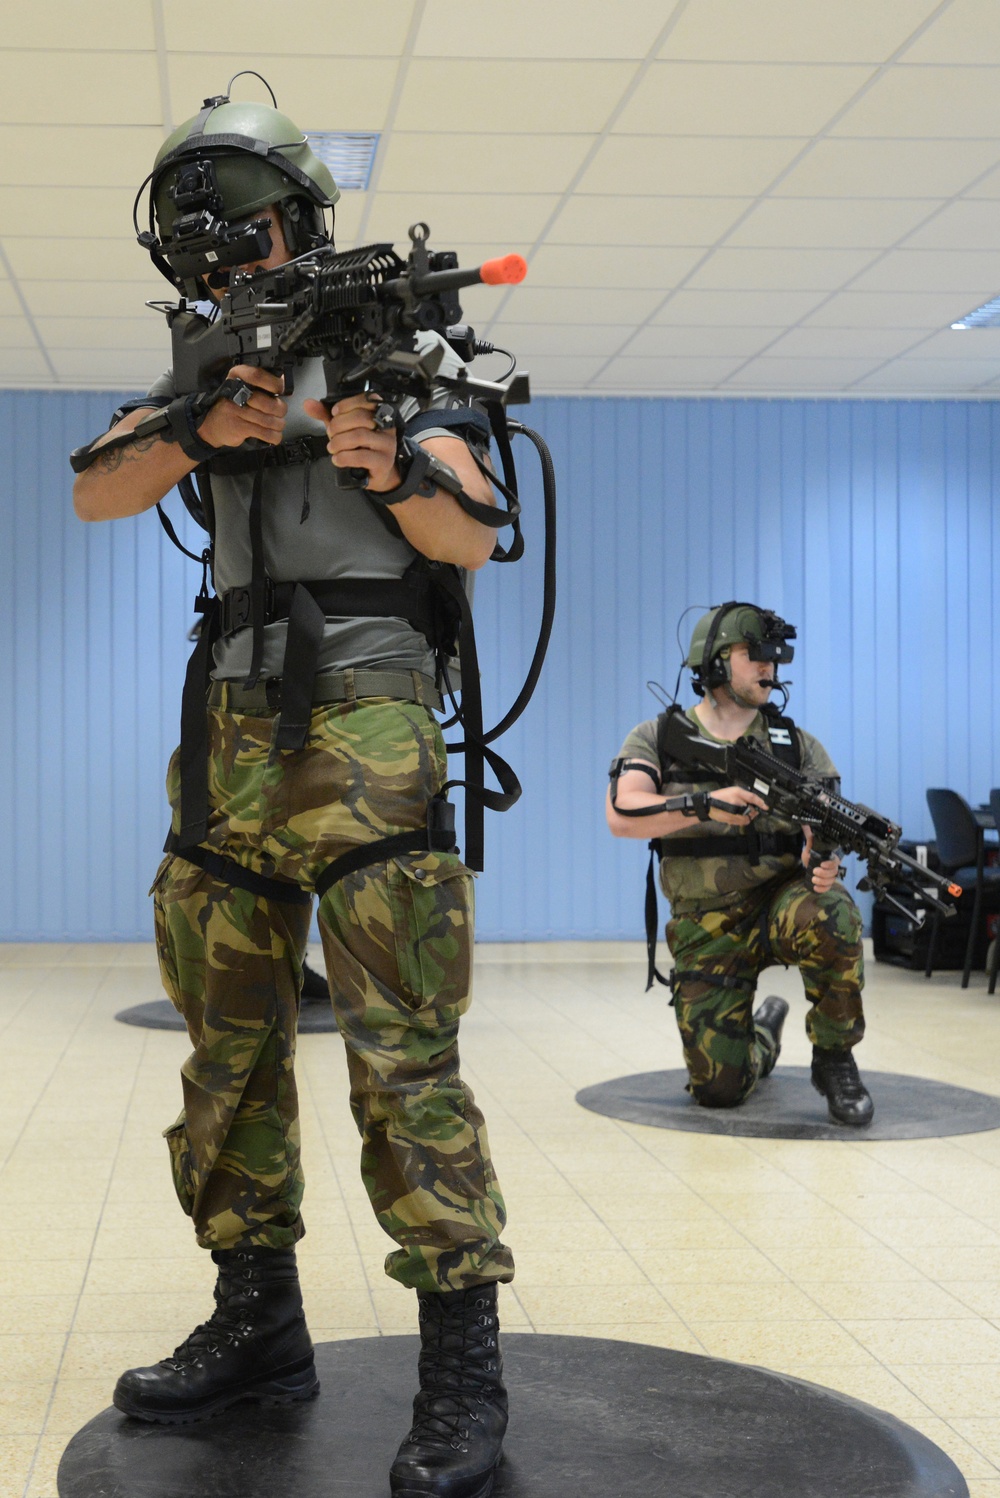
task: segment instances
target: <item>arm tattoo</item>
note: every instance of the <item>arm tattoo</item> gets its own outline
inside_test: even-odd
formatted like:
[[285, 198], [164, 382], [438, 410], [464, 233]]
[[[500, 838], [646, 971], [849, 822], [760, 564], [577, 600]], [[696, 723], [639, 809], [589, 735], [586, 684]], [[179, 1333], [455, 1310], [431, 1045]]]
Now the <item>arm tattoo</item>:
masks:
[[118, 470], [124, 461], [132, 461], [149, 450], [161, 439], [158, 433], [125, 446], [101, 453], [95, 458], [93, 466], [104, 474], [110, 474]]

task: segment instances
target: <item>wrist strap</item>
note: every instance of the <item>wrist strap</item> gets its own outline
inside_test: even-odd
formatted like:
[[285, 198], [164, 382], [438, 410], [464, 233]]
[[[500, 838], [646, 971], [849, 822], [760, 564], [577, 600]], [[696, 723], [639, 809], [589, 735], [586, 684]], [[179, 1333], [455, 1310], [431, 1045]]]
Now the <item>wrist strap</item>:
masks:
[[169, 424], [163, 440], [176, 442], [183, 453], [198, 464], [214, 457], [218, 449], [201, 439], [198, 433], [198, 427], [207, 414], [207, 407], [203, 405], [204, 397], [190, 395], [173, 400], [164, 410]]

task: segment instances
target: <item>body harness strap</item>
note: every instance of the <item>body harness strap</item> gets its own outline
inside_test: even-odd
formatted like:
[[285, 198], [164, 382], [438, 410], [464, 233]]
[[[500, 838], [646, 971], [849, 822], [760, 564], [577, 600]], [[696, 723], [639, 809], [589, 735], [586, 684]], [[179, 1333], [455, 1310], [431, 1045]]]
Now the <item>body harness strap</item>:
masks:
[[[551, 459], [543, 439], [522, 424], [509, 420], [501, 401], [482, 401], [483, 410], [468, 407], [421, 412], [404, 431], [394, 406], [401, 484], [381, 495], [361, 490], [390, 522], [391, 507], [414, 494], [446, 489], [466, 513], [495, 530], [510, 523], [514, 537], [506, 550], [497, 543], [492, 556], [497, 561], [517, 561], [524, 549], [510, 433], [523, 433], [534, 443], [542, 465], [545, 512], [545, 592], [541, 627], [525, 683], [503, 720], [487, 733], [484, 728], [478, 664], [469, 602], [457, 568], [418, 559], [401, 579], [274, 583], [265, 569], [262, 506], [265, 470], [277, 466], [307, 464], [303, 519], [308, 515], [308, 465], [326, 453], [326, 437], [310, 436], [258, 449], [219, 450], [203, 442], [196, 430], [212, 405], [222, 398], [244, 405], [253, 389], [239, 381], [226, 381], [211, 392], [170, 400], [144, 396], [119, 408], [114, 420], [141, 406], [159, 407], [127, 434], [78, 449], [70, 456], [74, 472], [82, 472], [101, 455], [154, 436], [176, 443], [199, 467], [177, 485], [188, 511], [215, 538], [211, 475], [253, 474], [249, 517], [252, 575], [248, 586], [227, 590], [220, 599], [209, 594], [210, 547], [199, 556], [185, 548], [159, 504], [158, 515], [171, 541], [204, 568], [195, 610], [203, 616], [196, 646], [189, 660], [182, 697], [180, 831], [167, 838], [166, 850], [195, 862], [209, 857], [212, 869], [231, 868], [234, 884], [276, 897], [290, 899], [285, 881], [265, 881], [200, 845], [206, 836], [208, 815], [208, 721], [206, 706], [216, 641], [246, 627], [253, 631], [250, 668], [244, 686], [252, 691], [261, 676], [265, 624], [287, 617], [288, 627], [282, 670], [278, 749], [302, 749], [308, 733], [318, 659], [326, 617], [401, 617], [431, 641], [464, 741], [446, 748], [467, 754], [468, 778], [449, 781], [429, 805], [427, 828], [375, 841], [334, 861], [316, 883], [320, 892], [355, 868], [404, 852], [455, 851], [453, 809], [443, 797], [458, 785], [466, 790], [466, 862], [475, 870], [483, 867], [483, 808], [506, 811], [522, 793], [515, 773], [488, 744], [520, 716], [537, 682], [551, 630], [555, 596], [555, 487]], [[455, 471], [414, 442], [411, 434], [436, 426], [466, 434], [475, 465], [507, 501], [507, 509], [484, 504], [467, 496]], [[445, 662], [457, 647], [463, 666], [462, 701], [456, 705]], [[491, 434], [497, 443], [504, 479], [487, 466], [475, 449], [475, 436], [485, 446]], [[489, 791], [483, 783], [488, 763], [501, 789]]]

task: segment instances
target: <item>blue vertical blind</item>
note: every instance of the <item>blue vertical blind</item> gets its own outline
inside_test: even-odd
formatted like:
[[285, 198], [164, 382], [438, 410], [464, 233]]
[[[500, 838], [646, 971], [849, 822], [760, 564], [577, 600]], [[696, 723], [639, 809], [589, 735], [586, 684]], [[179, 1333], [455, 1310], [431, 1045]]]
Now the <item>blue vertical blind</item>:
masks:
[[[560, 486], [559, 607], [547, 666], [533, 704], [500, 746], [521, 774], [525, 796], [510, 814], [488, 818], [486, 874], [477, 882], [480, 939], [630, 938], [640, 935], [644, 845], [611, 839], [602, 812], [607, 766], [629, 728], [658, 710], [647, 679], [672, 689], [680, 657], [675, 635], [682, 610], [737, 596], [773, 606], [800, 628], [790, 711], [831, 750], [848, 794], [894, 817], [916, 838], [931, 835], [923, 791], [930, 785], [951, 786], [975, 802], [1000, 782], [997, 623], [1000, 538], [994, 453], [1000, 453], [1000, 406], [991, 402], [877, 402], [542, 399], [530, 412], [552, 447]], [[0, 606], [8, 729], [6, 773], [0, 779], [0, 816], [7, 855], [0, 862], [0, 937], [9, 940], [144, 939], [151, 930], [147, 894], [167, 823], [161, 780], [175, 736], [198, 568], [170, 546], [152, 513], [107, 524], [82, 525], [72, 514], [67, 451], [105, 426], [114, 393], [0, 393], [3, 495], [0, 504]], [[517, 691], [532, 648], [541, 597], [541, 499], [530, 447], [522, 443], [527, 560], [512, 567], [490, 566], [477, 577], [476, 612], [487, 712], [498, 719]], [[191, 549], [202, 540], [175, 497], [167, 503]]]

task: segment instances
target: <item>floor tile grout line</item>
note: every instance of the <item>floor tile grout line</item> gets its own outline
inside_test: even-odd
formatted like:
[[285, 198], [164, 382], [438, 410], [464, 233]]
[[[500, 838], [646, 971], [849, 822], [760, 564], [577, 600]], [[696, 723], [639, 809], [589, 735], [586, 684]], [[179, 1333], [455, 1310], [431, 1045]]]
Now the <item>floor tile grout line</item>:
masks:
[[[636, 1260], [633, 1253], [621, 1240], [613, 1228], [560, 1167], [545, 1150], [540, 1150], [550, 1165], [565, 1182], [584, 1205], [607, 1230], [630, 1261], [668, 1308], [681, 1322], [687, 1332], [702, 1350], [707, 1353], [703, 1343], [677, 1308], [652, 1280], [647, 1271]], [[519, 1125], [526, 1138], [529, 1138], [536, 1148], [542, 1149], [530, 1131]], [[549, 1060], [547, 1063], [560, 1080], [572, 1085]], [[549, 1002], [540, 995], [535, 992], [532, 996], [536, 1001]], [[622, 1132], [617, 1121], [609, 1120], [619, 1132]], [[501, 1110], [509, 1117], [509, 1110], [501, 1104]], [[529, 1051], [534, 1050], [524, 1042]], [[668, 1169], [668, 1174], [675, 1174]]]
[[[346, 1195], [327, 1130], [325, 1119], [317, 1103], [310, 1066], [302, 1068], [307, 1094], [311, 1102], [327, 1156], [336, 1184], [345, 1222], [349, 1229], [363, 1273], [373, 1321], [380, 1337], [385, 1335], [374, 1299], [374, 1287], [369, 1276], [366, 1255], [363, 1251], [349, 1209]], [[358, 1147], [360, 1151], [361, 1143], [359, 1135]]]
[[[56, 1072], [62, 1063], [96, 1002], [107, 973], [104, 977], [98, 976], [95, 981], [95, 985], [83, 1010], [67, 1037], [65, 1043], [57, 1056], [53, 1059], [47, 1075], [34, 1102], [25, 1117], [24, 1124], [0, 1164], [0, 1178], [44, 1099]], [[25, 1008], [37, 991], [35, 984], [25, 1001]], [[39, 984], [42, 980], [43, 968], [40, 973]]]
[[[136, 1057], [132, 1084], [124, 1108], [115, 1155], [112, 1160], [98, 1217], [94, 1230], [83, 1276], [64, 1339], [63, 1350], [56, 1368], [50, 1396], [43, 1417], [35, 1449], [24, 1486], [24, 1498], [28, 1498], [29, 1492], [59, 1385], [62, 1370], [70, 1340], [73, 1335], [93, 1259], [93, 1250], [100, 1232], [120, 1153], [129, 1125], [129, 1117], [138, 1087], [140, 1073], [149, 1043], [149, 1032], [143, 1032]], [[110, 964], [103, 977], [96, 986], [87, 1014], [96, 1006], [102, 989], [114, 970]]]

